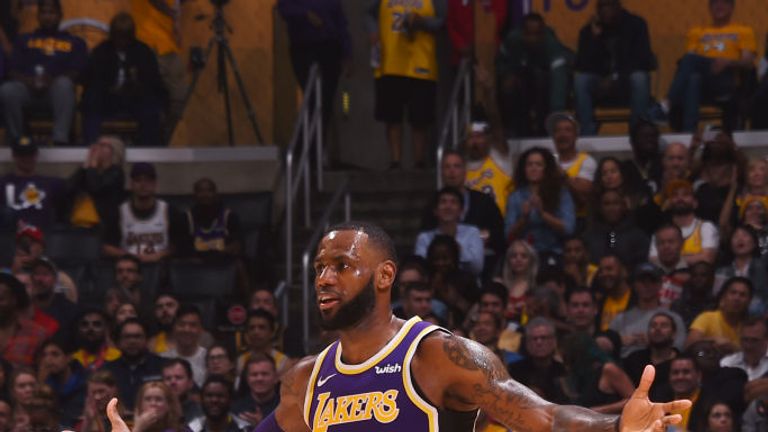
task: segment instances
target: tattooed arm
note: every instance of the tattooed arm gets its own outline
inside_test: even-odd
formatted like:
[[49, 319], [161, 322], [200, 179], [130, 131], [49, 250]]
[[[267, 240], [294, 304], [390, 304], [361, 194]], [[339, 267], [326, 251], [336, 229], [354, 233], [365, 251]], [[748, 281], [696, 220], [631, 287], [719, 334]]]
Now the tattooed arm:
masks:
[[689, 401], [678, 401], [665, 404], [652, 404], [647, 397], [647, 391], [653, 380], [653, 369], [648, 367], [639, 388], [635, 392], [620, 417], [600, 414], [582, 407], [558, 405], [545, 401], [529, 389], [510, 378], [502, 363], [491, 351], [476, 343], [463, 338], [441, 333], [437, 333], [422, 341], [412, 364], [412, 368], [419, 385], [431, 401], [441, 407], [459, 411], [466, 411], [479, 408], [507, 427], [522, 431], [596, 431], [601, 432], [628, 431], [662, 431], [666, 425], [680, 422], [681, 416], [665, 416], [665, 412], [678, 410], [690, 405]]
[[304, 432], [309, 430], [303, 419], [304, 400], [307, 386], [316, 357], [312, 356], [303, 358], [293, 367], [284, 373], [281, 378], [280, 399], [280, 403], [274, 412], [276, 421], [280, 429], [287, 432]]

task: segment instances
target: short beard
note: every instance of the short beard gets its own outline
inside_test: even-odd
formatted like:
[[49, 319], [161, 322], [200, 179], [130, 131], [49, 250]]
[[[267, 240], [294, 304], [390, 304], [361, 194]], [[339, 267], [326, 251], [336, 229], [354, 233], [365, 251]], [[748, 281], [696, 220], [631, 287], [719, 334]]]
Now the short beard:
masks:
[[649, 345], [650, 348], [657, 349], [662, 349], [667, 348], [672, 346], [674, 342], [673, 340], [662, 340], [664, 341], [655, 342], [649, 341], [648, 345]]
[[338, 310], [334, 316], [327, 318], [323, 317], [322, 311], [320, 314], [321, 323], [320, 324], [322, 329], [330, 331], [341, 330], [353, 327], [360, 322], [373, 311], [375, 304], [375, 290], [373, 284], [373, 276], [366, 285], [361, 292], [347, 303], [339, 306]]

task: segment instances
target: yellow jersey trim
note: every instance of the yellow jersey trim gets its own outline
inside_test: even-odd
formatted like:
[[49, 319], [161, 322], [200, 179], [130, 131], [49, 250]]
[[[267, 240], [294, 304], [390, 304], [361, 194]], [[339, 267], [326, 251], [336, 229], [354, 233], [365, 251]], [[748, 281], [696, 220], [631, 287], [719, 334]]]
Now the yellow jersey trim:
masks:
[[402, 341], [411, 329], [417, 322], [421, 321], [419, 317], [415, 316], [406, 322], [394, 337], [378, 352], [364, 362], [357, 365], [345, 365], [341, 359], [342, 351], [342, 345], [339, 341], [335, 359], [335, 368], [341, 373], [347, 375], [354, 375], [362, 373], [370, 369], [377, 364], [392, 352]]
[[320, 353], [316, 359], [310, 377], [308, 381], [304, 404], [304, 418], [305, 422], [310, 429], [312, 429], [309, 420], [311, 404], [314, 394], [314, 387], [322, 365], [325, 358], [332, 345], [332, 343]]
[[420, 332], [411, 344], [405, 356], [402, 375], [403, 379], [404, 388], [409, 399], [415, 405], [427, 415], [429, 422], [429, 432], [439, 432], [438, 412], [436, 407], [435, 407], [421, 397], [415, 389], [412, 381], [410, 368], [412, 359], [421, 340], [429, 334], [442, 328], [435, 326], [429, 326]]

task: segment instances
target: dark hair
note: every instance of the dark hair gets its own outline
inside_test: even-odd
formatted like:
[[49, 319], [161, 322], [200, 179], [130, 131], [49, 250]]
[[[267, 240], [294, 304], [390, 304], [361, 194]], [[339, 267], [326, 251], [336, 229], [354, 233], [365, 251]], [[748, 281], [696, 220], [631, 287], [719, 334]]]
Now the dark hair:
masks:
[[162, 369], [165, 370], [174, 367], [178, 365], [182, 366], [189, 379], [193, 379], [194, 375], [192, 367], [189, 361], [180, 357], [176, 357], [168, 360], [163, 364]]
[[174, 326], [183, 316], [190, 315], [195, 315], [199, 319], [202, 325], [203, 320], [203, 316], [200, 310], [196, 305], [190, 304], [186, 304], [180, 306], [178, 310], [174, 319]]
[[649, 321], [649, 328], [650, 326], [651, 321], [652, 321], [657, 317], [662, 316], [668, 319], [671, 323], [671, 324], [673, 331], [677, 332], [677, 324], [675, 320], [671, 314], [669, 312], [665, 311], [661, 311], [654, 314]]
[[330, 232], [337, 231], [359, 231], [365, 233], [368, 238], [368, 242], [379, 249], [384, 255], [386, 259], [397, 263], [397, 254], [394, 242], [390, 236], [379, 226], [370, 222], [352, 221], [334, 225], [325, 231], [323, 237], [327, 236]]
[[465, 204], [463, 196], [459, 190], [453, 187], [449, 186], [445, 186], [439, 190], [436, 195], [435, 204], [436, 209], [440, 199], [444, 195], [450, 195], [454, 197], [458, 200], [461, 207], [463, 208]]
[[458, 266], [460, 254], [460, 247], [454, 237], [447, 235], [441, 235], [443, 234], [435, 236], [429, 245], [427, 251], [427, 261], [429, 265], [434, 254], [436, 249], [443, 247], [447, 247]]
[[165, 292], [158, 293], [155, 297], [154, 302], [156, 303], [160, 298], [164, 297], [168, 297], [180, 304], [181, 303], [178, 296], [170, 292], [164, 291]]
[[690, 346], [689, 349], [682, 353], [678, 355], [670, 361], [670, 369], [673, 362], [680, 361], [690, 361], [693, 365], [694, 369], [699, 372], [701, 372], [700, 366], [696, 360], [695, 354], [689, 353]]
[[442, 159], [444, 160], [449, 156], [454, 156], [459, 158], [462, 160], [463, 164], [466, 160], [465, 156], [460, 151], [452, 149], [448, 149], [443, 152]]
[[129, 13], [125, 12], [120, 12], [114, 16], [110, 22], [109, 30], [110, 38], [113, 38], [120, 33], [123, 32], [127, 33], [131, 38], [135, 38], [135, 22], [133, 18]]
[[130, 254], [124, 254], [119, 257], [115, 260], [115, 264], [114, 267], [116, 268], [118, 263], [122, 261], [129, 261], [135, 264], [140, 271], [142, 267], [142, 263], [140, 260], [136, 255]]
[[523, 18], [523, 25], [527, 24], [530, 22], [541, 23], [543, 26], [545, 23], [545, 21], [542, 15], [541, 15], [537, 13], [534, 12], [526, 14]]
[[417, 271], [426, 278], [428, 264], [425, 258], [417, 255], [409, 255], [402, 260], [398, 273], [401, 273], [407, 270], [413, 270]]
[[[491, 316], [495, 327], [498, 331], [503, 329], [503, 318], [499, 315], [494, 314], [490, 312], [484, 311], [478, 311], [478, 313], [477, 317], [479, 318], [480, 313], [481, 314], [487, 314]], [[475, 320], [473, 326], [476, 324], [478, 320]]]
[[207, 183], [211, 186], [215, 193], [217, 190], [217, 186], [215, 182], [211, 179], [207, 177], [204, 177], [197, 180], [193, 183], [193, 190], [196, 192], [200, 185]]
[[[758, 235], [755, 229], [751, 225], [743, 224], [738, 224], [732, 232], [729, 240], [732, 239], [734, 234], [737, 230], [741, 230], [745, 232], [749, 235], [753, 242], [752, 257], [760, 257], [760, 244]], [[728, 256], [727, 261], [732, 260], [735, 256], [730, 241], [729, 241], [727, 247]]]
[[40, 365], [43, 353], [46, 348], [50, 346], [58, 347], [66, 356], [68, 353], [68, 351], [63, 343], [56, 339], [52, 337], [45, 340], [40, 344], [35, 352], [34, 359], [36, 365]]
[[741, 328], [754, 326], [759, 324], [763, 326], [767, 337], [768, 335], [768, 322], [764, 318], [758, 317], [749, 317], [743, 321], [741, 325]]
[[621, 188], [625, 187], [626, 179], [625, 170], [624, 166], [620, 160], [615, 157], [611, 156], [608, 156], [601, 158], [597, 165], [594, 175], [593, 180], [593, 184], [595, 187], [595, 195], [600, 196], [605, 189], [602, 184], [602, 172], [603, 166], [609, 162], [612, 162], [616, 164], [622, 177], [622, 183]]
[[710, 432], [711, 430], [708, 425], [710, 415], [716, 406], [721, 405], [728, 407], [731, 414], [732, 426], [734, 431], [742, 430], [740, 427], [741, 420], [740, 416], [736, 415], [733, 407], [727, 402], [719, 398], [707, 402], [704, 410], [700, 411], [700, 417], [697, 423], [701, 429]]
[[228, 379], [224, 376], [215, 374], [207, 377], [201, 387], [201, 393], [205, 391], [206, 387], [213, 384], [221, 384], [226, 388], [227, 392], [230, 397], [234, 396], [234, 390], [233, 383]]
[[274, 316], [268, 311], [264, 309], [258, 308], [256, 309], [249, 310], [247, 316], [246, 323], [248, 323], [255, 318], [259, 319], [263, 319], [267, 321], [270, 327], [270, 329], [274, 331], [276, 327], [276, 320]]
[[62, 6], [60, 0], [38, 0], [37, 3], [38, 9], [40, 9], [47, 4], [49, 4], [53, 6], [59, 13], [62, 13]]
[[225, 353], [230, 361], [234, 363], [236, 358], [231, 348], [227, 344], [220, 342], [215, 342], [207, 349], [206, 356], [206, 366], [209, 360], [208, 358], [211, 352], [215, 348], [221, 348]]
[[630, 126], [630, 132], [629, 136], [630, 142], [633, 146], [637, 142], [637, 138], [641, 129], [646, 128], [652, 128], [657, 135], [660, 136], [660, 131], [658, 126], [653, 122], [646, 118], [640, 118], [635, 124]]
[[129, 318], [122, 322], [117, 328], [115, 336], [116, 336], [116, 341], [120, 341], [124, 328], [129, 325], [136, 325], [140, 326], [146, 337], [148, 334], [146, 325], [138, 318]]
[[735, 276], [730, 278], [725, 281], [717, 294], [716, 301], [718, 305], [722, 298], [730, 287], [735, 284], [738, 283], [744, 284], [748, 289], [750, 298], [754, 297], [754, 288], [753, 284], [751, 280], [745, 277]]
[[659, 232], [670, 229], [676, 231], [681, 239], [684, 239], [682, 232], [682, 230], [676, 225], [670, 222], [669, 222], [661, 224], [654, 232], [654, 234], [657, 238]]
[[559, 168], [551, 152], [545, 148], [539, 147], [532, 147], [520, 155], [514, 175], [517, 189], [528, 186], [529, 184], [525, 171], [525, 167], [528, 159], [532, 154], [540, 154], [544, 160], [544, 176], [539, 191], [543, 206], [546, 211], [553, 212], [559, 210], [561, 192], [564, 185], [562, 176]]
[[566, 303], [569, 303], [574, 295], [579, 294], [585, 293], [589, 295], [593, 304], [597, 304], [597, 300], [593, 291], [585, 287], [577, 287], [573, 289], [566, 292], [565, 297]]
[[117, 387], [117, 382], [113, 374], [109, 371], [105, 369], [101, 369], [92, 373], [88, 378], [87, 383], [97, 383], [106, 385], [112, 387]]
[[485, 295], [492, 295], [500, 299], [502, 303], [504, 309], [506, 309], [508, 301], [508, 292], [506, 286], [499, 282], [493, 282], [493, 281], [484, 285], [482, 289], [479, 294], [479, 298]]
[[543, 285], [549, 282], [553, 282], [559, 285], [564, 285], [566, 292], [567, 292], [577, 287], [578, 283], [572, 276], [564, 272], [562, 268], [551, 265], [548, 265], [540, 269], [536, 277], [536, 285]]
[[421, 282], [413, 282], [405, 284], [404, 289], [404, 295], [406, 296], [414, 291], [425, 292], [431, 292], [431, 287], [427, 283]]

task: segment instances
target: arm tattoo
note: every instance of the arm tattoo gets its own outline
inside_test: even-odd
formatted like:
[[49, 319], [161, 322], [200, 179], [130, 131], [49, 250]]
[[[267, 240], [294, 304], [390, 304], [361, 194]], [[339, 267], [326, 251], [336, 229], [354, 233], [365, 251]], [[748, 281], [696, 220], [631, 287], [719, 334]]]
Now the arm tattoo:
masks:
[[510, 378], [500, 359], [486, 349], [477, 344], [467, 342], [459, 338], [451, 336], [444, 340], [443, 349], [450, 361], [457, 366], [468, 371], [480, 371], [483, 375], [483, 379], [473, 384], [472, 401], [499, 421], [511, 428], [525, 430], [546, 430], [568, 432], [594, 431], [601, 432], [615, 432], [617, 417], [599, 414], [583, 407], [554, 405], [544, 400], [527, 387]]

